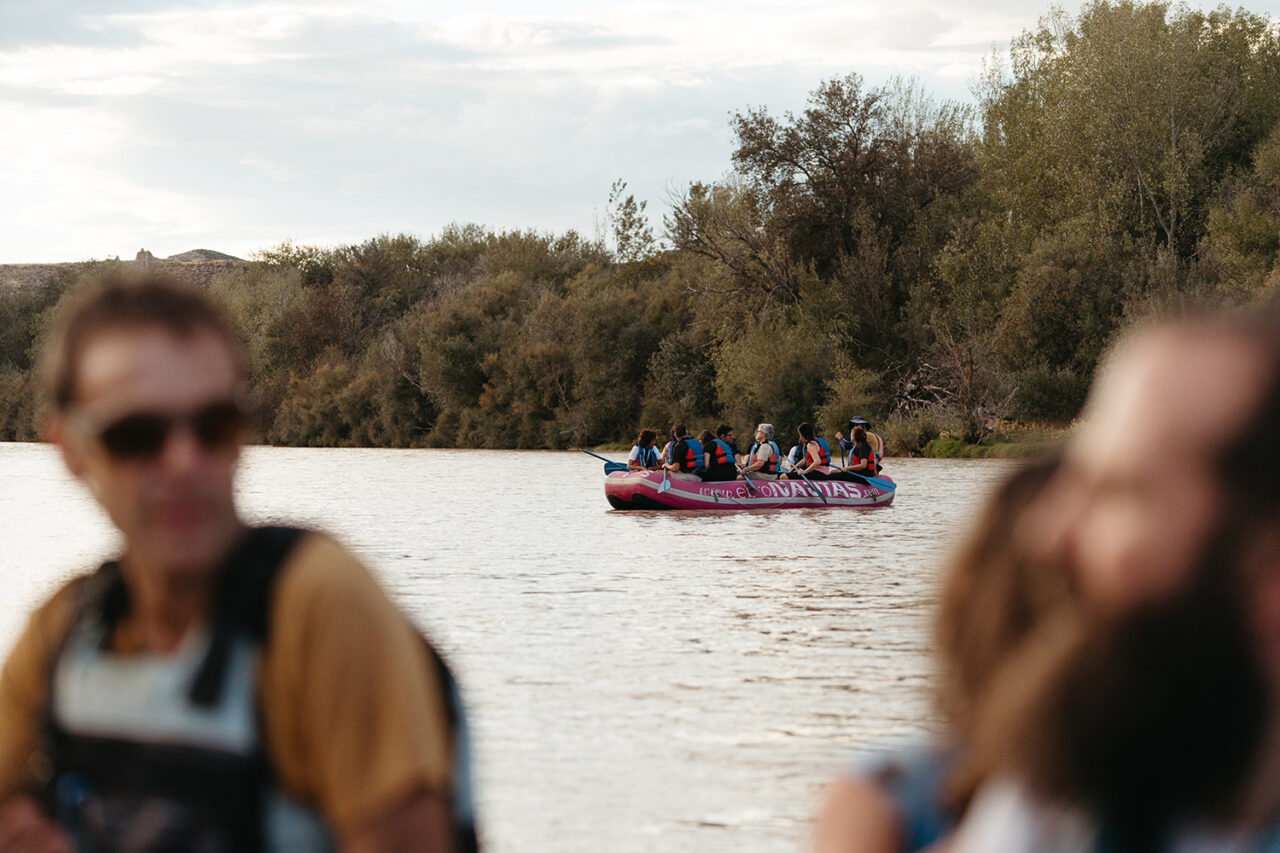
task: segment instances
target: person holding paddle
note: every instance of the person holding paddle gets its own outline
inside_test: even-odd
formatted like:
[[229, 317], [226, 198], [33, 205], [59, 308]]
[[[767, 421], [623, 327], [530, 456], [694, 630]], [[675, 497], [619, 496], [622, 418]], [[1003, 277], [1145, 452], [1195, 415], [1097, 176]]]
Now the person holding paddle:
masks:
[[[798, 428], [800, 450], [793, 464], [794, 472], [798, 477], [804, 477], [810, 480], [825, 480], [836, 470], [830, 466], [829, 452], [816, 438], [815, 429], [810, 422], [802, 422]], [[789, 479], [791, 474], [783, 474], [782, 479]]]
[[663, 466], [671, 479], [698, 482], [703, 479], [700, 475], [703, 470], [703, 451], [701, 442], [688, 436], [687, 428], [682, 422], [674, 425], [671, 431], [671, 441], [667, 449], [667, 460]]
[[856, 475], [860, 477], [874, 477], [877, 472], [876, 455], [869, 442], [867, 432], [859, 425], [854, 430], [849, 450], [850, 454], [848, 465], [839, 469], [831, 475], [830, 479], [843, 479], [850, 480], [854, 478], [841, 475]]
[[628, 457], [627, 466], [628, 470], [657, 470], [659, 466], [658, 455], [655, 445], [657, 434], [655, 430], [645, 428], [639, 433]]
[[841, 432], [836, 432], [835, 436], [839, 442], [841, 447], [845, 451], [850, 451], [854, 445], [853, 432], [860, 427], [865, 431], [866, 439], [874, 453], [875, 463], [875, 469], [868, 474], [875, 475], [881, 470], [884, 453], [884, 443], [882, 438], [877, 434], [871, 431], [871, 424], [863, 416], [855, 416], [847, 423], [851, 434], [849, 439], [845, 439]]
[[747, 460], [739, 479], [747, 478], [769, 480], [778, 480], [781, 461], [781, 454], [777, 444], [774, 440], [774, 428], [772, 424], [760, 423], [755, 434], [755, 441], [747, 455]]

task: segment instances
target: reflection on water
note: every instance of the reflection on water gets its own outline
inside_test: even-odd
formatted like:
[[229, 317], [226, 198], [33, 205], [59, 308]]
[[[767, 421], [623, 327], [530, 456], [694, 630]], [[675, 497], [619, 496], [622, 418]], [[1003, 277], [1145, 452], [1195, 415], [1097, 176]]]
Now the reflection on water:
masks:
[[[715, 514], [610, 511], [602, 493], [600, 464], [581, 454], [252, 448], [246, 453], [240, 499], [249, 519], [315, 524], [333, 531], [365, 557], [400, 603], [429, 631], [463, 676], [477, 731], [479, 803], [491, 851], [771, 851], [801, 849], [821, 784], [850, 754], [907, 739], [928, 727], [928, 619], [938, 562], [957, 531], [1008, 464], [892, 459], [888, 468], [900, 486], [894, 507], [882, 511], [792, 510]], [[113, 547], [113, 532], [86, 496], [63, 474], [52, 451], [35, 445], [0, 444], [0, 509], [9, 533], [0, 561], [7, 582], [0, 603], [0, 646], [10, 645], [27, 610], [70, 572], [91, 564]]]

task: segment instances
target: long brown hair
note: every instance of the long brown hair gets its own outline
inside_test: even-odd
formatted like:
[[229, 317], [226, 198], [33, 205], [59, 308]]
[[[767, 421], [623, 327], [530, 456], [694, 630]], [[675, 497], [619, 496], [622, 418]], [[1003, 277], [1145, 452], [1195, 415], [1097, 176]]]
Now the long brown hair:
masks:
[[963, 753], [970, 744], [982, 705], [996, 674], [1050, 611], [1070, 594], [1066, 581], [1060, 574], [1042, 571], [1020, 548], [1016, 532], [1023, 510], [1041, 491], [1060, 465], [1057, 454], [1024, 464], [1001, 483], [984, 506], [971, 533], [944, 571], [940, 603], [934, 626], [940, 668], [937, 703], [962, 754], [945, 787], [947, 806], [961, 813], [988, 769], [971, 761]]

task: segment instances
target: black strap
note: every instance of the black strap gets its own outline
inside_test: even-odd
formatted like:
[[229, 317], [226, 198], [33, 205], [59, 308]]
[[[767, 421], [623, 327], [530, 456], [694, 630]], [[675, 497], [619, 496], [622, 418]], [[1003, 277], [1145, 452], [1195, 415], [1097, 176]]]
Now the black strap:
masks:
[[192, 703], [201, 707], [212, 708], [219, 702], [232, 647], [237, 633], [244, 632], [260, 644], [266, 640], [274, 582], [285, 559], [304, 531], [300, 528], [273, 526], [250, 529], [219, 570], [212, 623], [214, 632], [208, 653], [200, 665], [189, 692]]

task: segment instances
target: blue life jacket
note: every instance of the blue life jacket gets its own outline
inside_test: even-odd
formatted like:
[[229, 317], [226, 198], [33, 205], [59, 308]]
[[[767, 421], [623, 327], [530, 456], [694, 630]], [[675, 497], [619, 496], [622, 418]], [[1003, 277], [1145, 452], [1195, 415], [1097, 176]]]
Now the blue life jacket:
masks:
[[870, 776], [873, 782], [893, 803], [899, 813], [902, 830], [903, 851], [921, 851], [946, 836], [955, 826], [956, 816], [944, 807], [946, 781], [955, 764], [956, 756], [950, 749], [934, 746], [910, 748], [891, 755], [878, 756], [861, 764], [859, 775]]
[[808, 465], [816, 461], [820, 465], [830, 465], [830, 454], [829, 449], [824, 441], [820, 437], [813, 440], [819, 445], [820, 453], [818, 460], [810, 459], [807, 442], [804, 448], [804, 460], [800, 467], [808, 467]]
[[707, 452], [710, 456], [710, 462], [709, 473], [715, 475], [721, 479], [733, 479], [737, 469], [735, 456], [732, 446], [720, 439], [716, 439], [707, 447]]
[[706, 471], [703, 456], [703, 449], [701, 443], [696, 439], [690, 437], [686, 437], [682, 439], [686, 444], [688, 451], [684, 460], [679, 460], [681, 471], [689, 471], [695, 473], [700, 473]]
[[655, 447], [652, 446], [648, 447], [639, 447], [639, 451], [637, 457], [638, 464], [643, 468], [651, 468], [657, 466], [658, 454]]
[[[773, 449], [773, 455], [763, 468], [758, 470], [760, 473], [769, 474], [778, 474], [782, 458], [779, 447], [776, 441], [771, 440], [766, 443]], [[754, 461], [755, 455], [761, 444], [754, 441], [748, 454], [749, 460], [749, 464]]]

